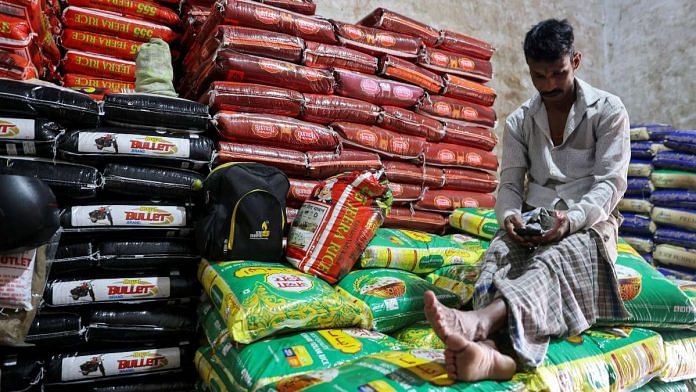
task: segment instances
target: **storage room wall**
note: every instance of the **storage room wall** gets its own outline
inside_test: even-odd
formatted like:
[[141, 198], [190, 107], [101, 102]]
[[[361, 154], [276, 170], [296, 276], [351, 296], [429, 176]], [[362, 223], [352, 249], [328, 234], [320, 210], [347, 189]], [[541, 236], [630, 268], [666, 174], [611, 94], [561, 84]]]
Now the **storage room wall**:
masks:
[[606, 64], [605, 73], [602, 77], [604, 87], [620, 96], [628, 109], [632, 122], [665, 122], [681, 128], [693, 129], [696, 125], [696, 108], [694, 104], [696, 95], [696, 0], [614, 0], [606, 2]]

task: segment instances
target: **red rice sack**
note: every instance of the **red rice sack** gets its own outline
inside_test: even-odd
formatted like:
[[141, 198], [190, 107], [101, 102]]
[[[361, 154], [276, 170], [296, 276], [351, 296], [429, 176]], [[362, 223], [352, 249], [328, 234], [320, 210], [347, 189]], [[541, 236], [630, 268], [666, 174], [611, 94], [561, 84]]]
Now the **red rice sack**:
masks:
[[290, 203], [294, 202], [297, 203], [302, 203], [310, 198], [315, 187], [319, 185], [319, 181], [311, 180], [297, 179], [289, 178], [290, 186], [287, 197], [287, 201]]
[[487, 193], [495, 191], [498, 185], [498, 180], [495, 175], [485, 172], [476, 170], [464, 169], [445, 168], [443, 169], [445, 181], [444, 187], [448, 189]]
[[283, 148], [301, 151], [324, 150], [335, 150], [339, 144], [339, 139], [335, 132], [327, 127], [302, 121], [288, 117], [263, 114], [238, 113], [222, 111], [217, 113], [213, 118], [213, 122], [222, 137], [231, 141]]
[[303, 54], [303, 65], [314, 68], [329, 69], [339, 68], [369, 74], [376, 74], [378, 69], [378, 58], [349, 48], [321, 43], [311, 42], [305, 42], [306, 47]]
[[304, 42], [301, 38], [279, 33], [244, 27], [223, 25], [225, 26], [218, 26], [214, 33], [198, 49], [192, 48], [183, 63], [188, 66], [212, 57], [216, 51], [223, 49], [231, 49], [243, 53], [276, 59], [296, 63], [300, 62], [304, 48]]
[[399, 82], [349, 71], [336, 69], [334, 75], [337, 84], [336, 93], [340, 95], [363, 100], [377, 105], [384, 106], [409, 107], [414, 106], [424, 94], [424, 90], [422, 88]]
[[422, 43], [422, 39], [401, 34], [373, 28], [340, 22], [333, 21], [341, 44], [347, 47], [354, 49], [373, 55], [391, 54], [401, 57], [416, 58]]
[[416, 165], [411, 163], [395, 161], [384, 161], [383, 165], [387, 179], [392, 182], [420, 185], [431, 188], [441, 188], [445, 182], [443, 171], [441, 168], [420, 165]]
[[124, 1], [102, 0], [65, 0], [69, 6], [76, 6], [113, 12], [128, 17], [133, 17], [164, 25], [173, 26], [180, 24], [180, 19], [177, 13], [171, 9], [146, 0], [132, 0]]
[[379, 127], [366, 125], [343, 122], [337, 122], [330, 125], [343, 139], [344, 143], [359, 148], [373, 151], [386, 156], [404, 159], [412, 159], [416, 158], [422, 154], [426, 144], [426, 139], [414, 136], [402, 135]]
[[253, 84], [219, 81], [212, 83], [207, 93], [202, 96], [201, 102], [210, 106], [210, 110], [214, 113], [220, 111], [230, 111], [271, 114], [295, 117], [300, 115], [304, 99], [303, 95], [297, 91], [276, 87]]
[[442, 37], [441, 41], [435, 46], [444, 50], [467, 55], [486, 60], [490, 60], [495, 50], [489, 43], [470, 37], [466, 35], [448, 30], [441, 31]]
[[0, 78], [3, 78], [17, 80], [24, 80], [39, 78], [39, 72], [33, 63], [22, 56], [2, 50], [0, 50]]
[[316, 18], [258, 3], [238, 0], [223, 0], [219, 5], [213, 8], [213, 12], [202, 28], [199, 34], [204, 37], [208, 37], [217, 25], [235, 25], [255, 28], [277, 32], [299, 37], [305, 40], [333, 44], [338, 42], [332, 24], [327, 20]]
[[66, 8], [63, 12], [63, 21], [66, 27], [81, 30], [127, 39], [144, 42], [148, 42], [152, 38], [160, 38], [169, 43], [173, 42], [177, 37], [176, 33], [166, 26], [156, 24], [127, 17], [124, 17], [111, 13], [71, 6]]
[[410, 203], [418, 201], [422, 195], [423, 191], [422, 187], [420, 185], [408, 184], [402, 184], [391, 182], [390, 181], [389, 186], [393, 196], [393, 203], [401, 205]]
[[317, 179], [324, 179], [344, 172], [374, 170], [382, 168], [382, 163], [378, 154], [364, 151], [346, 149], [342, 149], [338, 154], [330, 152], [321, 151], [317, 152], [307, 152], [308, 164], [308, 176]]
[[316, 5], [312, 0], [255, 0], [255, 1], [281, 8], [306, 15], [315, 15]]
[[425, 154], [425, 160], [429, 165], [463, 167], [496, 171], [498, 167], [498, 161], [496, 155], [491, 152], [475, 148], [443, 143], [427, 143]]
[[43, 3], [37, 0], [2, 0], [0, 3], [0, 14], [1, 14], [25, 20], [29, 23], [31, 31], [39, 35], [44, 31], [44, 25], [42, 20], [43, 10], [42, 11]]
[[32, 29], [28, 21], [22, 18], [10, 16], [0, 12], [0, 40], [6, 45], [21, 47], [28, 45], [34, 36]]
[[450, 190], [433, 190], [427, 189], [420, 201], [415, 204], [416, 208], [422, 210], [449, 212], [453, 211], [458, 208], [491, 208], [495, 207], [496, 198], [492, 194]]
[[95, 92], [99, 91], [102, 95], [110, 93], [121, 93], [135, 90], [135, 84], [130, 82], [126, 82], [112, 79], [102, 78], [87, 75], [73, 74], [68, 73], [63, 76], [63, 85], [68, 88], [79, 89], [84, 92], [94, 91]]
[[[299, 210], [295, 208], [290, 207], [286, 207], [286, 221], [288, 226], [292, 225], [293, 222], [297, 216]], [[284, 240], [284, 244], [286, 244], [287, 240], [285, 238]]]
[[383, 8], [378, 8], [357, 23], [359, 25], [375, 28], [421, 38], [424, 44], [428, 46], [434, 46], [438, 41], [440, 37], [440, 31], [423, 23]]
[[132, 82], [135, 82], [135, 71], [136, 63], [111, 57], [76, 51], [70, 49], [66, 54], [62, 64], [64, 72], [90, 75]]
[[444, 87], [444, 81], [439, 75], [426, 69], [392, 55], [385, 55], [380, 60], [380, 71], [381, 75], [397, 80], [416, 85], [432, 93], [440, 93]]
[[442, 96], [432, 95], [422, 101], [418, 106], [417, 111], [429, 114], [429, 115], [448, 118], [482, 125], [488, 127], [494, 127], [496, 123], [497, 117], [495, 111], [491, 108], [468, 102]]
[[328, 124], [337, 121], [343, 121], [364, 124], [377, 124], [380, 119], [381, 107], [367, 102], [355, 99], [338, 96], [334, 96], [313, 94], [304, 94], [304, 103], [302, 113], [300, 119], [307, 121], [322, 124]]
[[28, 63], [35, 67], [38, 70], [40, 77], [44, 77], [47, 73], [48, 69], [45, 59], [41, 52], [41, 50], [35, 40], [31, 40], [28, 45], [22, 47], [18, 47], [11, 45], [6, 45], [0, 39], [0, 50], [22, 58]]
[[486, 82], [491, 80], [493, 76], [492, 64], [490, 62], [466, 56], [466, 55], [443, 51], [426, 47], [420, 54], [418, 58], [418, 64], [433, 71], [438, 72], [454, 74], [471, 78], [482, 82]]
[[202, 80], [219, 80], [217, 76], [229, 81], [257, 83], [275, 86], [279, 86], [305, 93], [332, 94], [334, 85], [334, 79], [331, 72], [302, 66], [283, 61], [243, 54], [229, 50], [224, 50], [219, 52], [214, 60], [214, 73], [207, 78], [201, 75]]
[[135, 61], [140, 47], [143, 43], [131, 40], [72, 29], [65, 29], [62, 34], [61, 38], [61, 42], [64, 48], [104, 55], [118, 58], [126, 60]]
[[442, 94], [448, 97], [459, 99], [479, 104], [485, 106], [492, 106], [494, 103], [497, 95], [495, 90], [487, 86], [456, 76], [448, 74], [445, 74], [444, 78], [445, 88]]
[[336, 176], [322, 182], [314, 190], [311, 198], [303, 204], [289, 232], [286, 257], [291, 264], [303, 272], [314, 274], [332, 284], [337, 282], [350, 271], [382, 223], [383, 219], [380, 206], [388, 192], [386, 183], [381, 182], [378, 174], [369, 171], [363, 172], [357, 171]]
[[380, 127], [393, 131], [404, 134], [422, 137], [429, 141], [434, 142], [442, 140], [446, 134], [445, 127], [443, 123], [437, 120], [416, 113], [405, 109], [392, 106], [384, 106], [381, 122], [379, 124]]
[[265, 164], [279, 169], [289, 175], [304, 176], [307, 168], [307, 157], [304, 153], [292, 150], [262, 146], [219, 141], [217, 147], [217, 163], [238, 162], [255, 162]]
[[421, 211], [413, 211], [409, 208], [394, 207], [390, 209], [386, 215], [382, 227], [388, 228], [420, 231], [437, 234], [443, 234], [447, 227], [448, 223], [446, 218], [437, 213]]
[[445, 121], [445, 128], [446, 134], [442, 142], [447, 143], [475, 147], [491, 152], [497, 143], [497, 136], [489, 129], [477, 126], [469, 126], [461, 125], [453, 121]]

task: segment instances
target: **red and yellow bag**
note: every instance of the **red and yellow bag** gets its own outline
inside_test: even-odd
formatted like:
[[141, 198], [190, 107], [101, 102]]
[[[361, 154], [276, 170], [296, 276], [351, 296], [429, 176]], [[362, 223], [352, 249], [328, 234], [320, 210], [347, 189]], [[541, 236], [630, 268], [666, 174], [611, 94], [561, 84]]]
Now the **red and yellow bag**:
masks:
[[368, 171], [345, 173], [321, 182], [314, 190], [311, 198], [303, 204], [289, 232], [286, 257], [290, 263], [303, 272], [314, 274], [332, 284], [337, 282], [350, 271], [384, 220], [381, 209], [388, 206], [390, 195], [386, 182], [381, 182], [378, 173]]
[[114, 79], [131, 82], [135, 82], [135, 75], [136, 63], [131, 61], [127, 61], [110, 57], [71, 50], [69, 50], [66, 54], [63, 60], [63, 69], [65, 72], [72, 73], [90, 75], [102, 78]]
[[453, 98], [473, 102], [485, 106], [492, 106], [496, 98], [496, 91], [489, 87], [454, 75], [446, 74], [443, 78], [446, 86], [442, 95]]
[[122, 59], [134, 61], [137, 57], [138, 51], [143, 42], [136, 41], [89, 32], [71, 29], [67, 29], [63, 31], [61, 40], [64, 47], [69, 50], [70, 49], [116, 57]]
[[303, 65], [314, 68], [327, 69], [339, 68], [369, 74], [375, 74], [378, 69], [378, 58], [358, 51], [340, 46], [326, 44], [307, 41], [305, 43], [306, 47], [303, 53]]
[[429, 165], [459, 167], [466, 167], [485, 170], [496, 171], [498, 167], [498, 161], [496, 155], [491, 152], [476, 148], [444, 143], [427, 143], [425, 154], [425, 161]]
[[71, 6], [65, 9], [63, 13], [63, 21], [66, 27], [81, 30], [88, 31], [99, 34], [111, 34], [116, 37], [144, 42], [148, 42], [152, 38], [160, 38], [166, 42], [170, 43], [176, 39], [178, 35], [169, 27], [118, 15], [111, 13]]
[[143, 0], [67, 0], [68, 6], [75, 6], [96, 9], [118, 13], [124, 16], [132, 17], [170, 26], [175, 26], [180, 24], [180, 19], [176, 12], [171, 9], [149, 1]]
[[313, 151], [307, 153], [308, 163], [308, 176], [314, 179], [325, 179], [332, 176], [346, 172], [373, 170], [379, 170], [382, 166], [382, 162], [378, 154], [371, 152], [347, 149], [342, 149], [339, 153], [323, 151]]
[[458, 208], [494, 208], [496, 200], [493, 194], [462, 191], [448, 190], [443, 189], [439, 190], [435, 190], [427, 189], [420, 201], [415, 204], [416, 209], [431, 211], [450, 212]]
[[465, 55], [426, 47], [420, 54], [418, 60], [418, 64], [435, 72], [450, 73], [475, 79], [482, 82], [486, 82], [491, 80], [493, 76], [493, 68], [490, 62]]
[[438, 213], [422, 211], [414, 211], [410, 208], [396, 207], [391, 209], [386, 215], [382, 227], [389, 228], [422, 231], [437, 234], [443, 234], [447, 227], [448, 223], [447, 219]]
[[133, 91], [135, 90], [135, 85], [134, 83], [111, 79], [78, 74], [74, 74], [68, 73], [63, 76], [63, 86], [71, 88], [92, 88], [96, 91], [105, 91], [105, 93], [119, 93]]
[[36, 78], [39, 76], [36, 68], [32, 62], [19, 55], [2, 50], [0, 50], [0, 78], [4, 78], [18, 80], [26, 80]]
[[343, 138], [343, 142], [354, 147], [371, 151], [390, 157], [402, 159], [414, 159], [419, 157], [423, 152], [426, 144], [426, 140], [417, 136], [403, 135], [375, 126], [342, 122], [331, 123], [331, 127]]
[[425, 113], [434, 116], [447, 118], [481, 125], [487, 127], [494, 127], [497, 119], [496, 113], [492, 108], [448, 97], [433, 95], [424, 100], [419, 104], [417, 109], [419, 113]]

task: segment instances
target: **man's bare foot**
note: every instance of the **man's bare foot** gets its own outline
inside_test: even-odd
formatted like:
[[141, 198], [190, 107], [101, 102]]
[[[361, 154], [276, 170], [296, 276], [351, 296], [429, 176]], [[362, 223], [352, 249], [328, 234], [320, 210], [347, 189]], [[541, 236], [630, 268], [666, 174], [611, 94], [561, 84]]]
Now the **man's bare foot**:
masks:
[[492, 341], [475, 342], [467, 340], [459, 336], [453, 335], [446, 340], [445, 361], [448, 374], [451, 379], [471, 382], [485, 380], [508, 380], [512, 378], [516, 372], [516, 363], [512, 358], [499, 352]]
[[446, 307], [440, 303], [432, 291], [427, 291], [424, 296], [425, 307], [424, 309], [427, 319], [438, 337], [445, 343], [449, 336], [456, 335], [470, 341], [477, 340], [481, 340], [487, 338], [485, 331], [476, 312], [466, 312]]

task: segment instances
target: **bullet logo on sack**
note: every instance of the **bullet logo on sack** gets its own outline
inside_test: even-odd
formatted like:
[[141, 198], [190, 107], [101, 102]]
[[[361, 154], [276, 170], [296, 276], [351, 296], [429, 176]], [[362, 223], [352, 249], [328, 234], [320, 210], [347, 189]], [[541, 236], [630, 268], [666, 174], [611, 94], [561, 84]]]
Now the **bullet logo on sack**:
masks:
[[141, 297], [149, 297], [157, 295], [159, 291], [156, 285], [153, 283], [143, 279], [123, 279], [120, 284], [114, 285], [107, 285], [108, 295], [110, 297], [116, 296], [118, 298], [123, 298], [128, 296]]
[[280, 13], [274, 10], [270, 9], [257, 7], [254, 11], [254, 17], [262, 23], [267, 24], [273, 24], [278, 23], [281, 19]]
[[381, 89], [379, 85], [376, 81], [369, 79], [363, 79], [360, 83], [360, 87], [362, 91], [370, 95], [374, 96], [380, 93]]
[[174, 217], [170, 212], [154, 207], [139, 207], [138, 209], [124, 212], [124, 217], [127, 225], [171, 225], [174, 221]]
[[118, 366], [118, 370], [137, 369], [143, 368], [158, 369], [168, 365], [168, 359], [164, 356], [160, 354], [157, 354], [146, 351], [147, 352], [135, 352], [124, 359], [117, 359]]
[[360, 130], [357, 135], [358, 141], [365, 145], [370, 146], [376, 146], [378, 141], [378, 138], [376, 134], [370, 131], [366, 130]]
[[279, 131], [274, 125], [268, 124], [254, 124], [252, 127], [252, 133], [261, 138], [272, 138], [278, 135]]
[[20, 129], [13, 123], [8, 121], [0, 120], [0, 138], [12, 138], [18, 135], [20, 131]]
[[144, 137], [136, 138], [130, 140], [131, 153], [154, 153], [160, 155], [169, 155], [176, 154], [178, 151], [177, 145], [164, 138], [152, 136], [148, 136]]
[[475, 165], [481, 165], [482, 161], [482, 158], [480, 154], [473, 152], [469, 152], [468, 154], [467, 152], [465, 159], [468, 164]]

